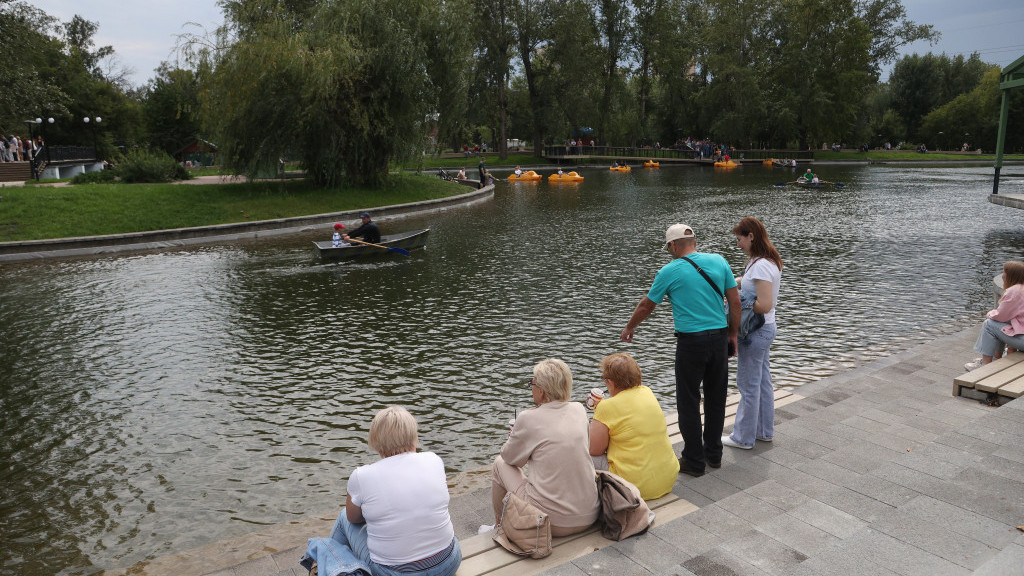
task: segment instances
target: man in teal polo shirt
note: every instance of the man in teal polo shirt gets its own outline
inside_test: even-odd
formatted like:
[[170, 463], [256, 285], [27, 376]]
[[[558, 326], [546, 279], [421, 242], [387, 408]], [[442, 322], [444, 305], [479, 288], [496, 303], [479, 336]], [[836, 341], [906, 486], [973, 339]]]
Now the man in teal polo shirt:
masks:
[[[738, 291], [731, 268], [721, 255], [697, 252], [695, 235], [691, 227], [684, 224], [675, 224], [666, 231], [666, 248], [674, 259], [658, 272], [648, 293], [637, 305], [621, 335], [621, 341], [632, 342], [636, 327], [652, 313], [656, 305], [667, 296], [672, 307], [677, 342], [675, 360], [676, 390], [679, 430], [685, 442], [680, 460], [680, 472], [695, 476], [703, 476], [706, 465], [716, 468], [721, 465], [722, 449], [721, 436], [724, 426], [728, 376], [728, 359], [735, 349], [741, 312]], [[700, 414], [701, 382], [704, 386], [704, 415], [703, 434]], [[729, 314], [724, 309], [723, 298], [729, 302]]]

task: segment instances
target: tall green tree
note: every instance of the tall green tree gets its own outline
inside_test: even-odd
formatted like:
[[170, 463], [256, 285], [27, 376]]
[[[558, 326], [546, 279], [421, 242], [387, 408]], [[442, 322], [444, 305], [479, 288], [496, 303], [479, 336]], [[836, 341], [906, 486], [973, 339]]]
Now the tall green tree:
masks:
[[8, 134], [12, 131], [20, 132], [26, 127], [21, 123], [26, 120], [64, 112], [68, 97], [53, 76], [46, 74], [47, 70], [63, 57], [61, 42], [54, 37], [59, 27], [59, 21], [24, 1], [0, 0], [0, 34], [4, 46], [11, 48], [0, 67], [0, 123], [0, 130]]
[[201, 132], [201, 112], [199, 100], [199, 83], [197, 75], [194, 71], [173, 67], [164, 61], [157, 70], [157, 74], [147, 85], [142, 96], [143, 107], [149, 142], [154, 146], [172, 155], [186, 145], [193, 139], [199, 137]]
[[[998, 66], [990, 66], [976, 86], [971, 90], [932, 110], [922, 118], [919, 138], [933, 148], [956, 149], [966, 143], [970, 149], [981, 148], [990, 152], [995, 149], [1002, 95], [999, 85], [1001, 70]], [[1009, 125], [1006, 134], [1005, 151], [1018, 151], [1024, 148], [1024, 137], [1021, 130], [1012, 128], [1024, 124], [1024, 91], [1009, 91], [1010, 105]]]
[[945, 54], [938, 55], [931, 53], [921, 55], [915, 54], [898, 59], [894, 66], [888, 81], [893, 95], [892, 108], [906, 121], [908, 136], [913, 140], [919, 140], [922, 135], [920, 130], [923, 117], [936, 108], [973, 89], [977, 86], [989, 66], [983, 63], [976, 53], [965, 59], [962, 54], [951, 58]]
[[607, 144], [610, 128], [614, 94], [624, 83], [619, 66], [628, 49], [628, 40], [632, 33], [633, 24], [629, 12], [629, 8], [625, 0], [598, 0], [597, 14], [598, 28], [601, 33], [603, 87], [599, 107], [598, 139], [600, 143]]
[[435, 20], [421, 23], [423, 28], [421, 32], [425, 54], [426, 72], [435, 94], [435, 114], [437, 118], [437, 139], [434, 145], [450, 142], [462, 132], [466, 121], [468, 106], [468, 88], [472, 74], [472, 57], [475, 38], [470, 27], [464, 25], [465, 15], [472, 11], [472, 0], [448, 0], [437, 5]]
[[864, 95], [873, 84], [871, 53], [872, 38], [869, 26], [857, 14], [855, 3], [851, 0], [798, 0], [776, 12], [774, 32], [780, 40], [773, 71], [775, 95], [793, 115], [783, 117], [794, 122], [787, 136], [794, 136], [804, 150], [819, 141], [840, 141], [855, 128]]
[[530, 105], [532, 131], [535, 155], [542, 158], [545, 139], [546, 122], [551, 102], [543, 97], [541, 86], [547, 67], [537, 61], [538, 49], [548, 41], [551, 5], [556, 0], [515, 0], [512, 11], [513, 19], [516, 25], [515, 30], [517, 53], [522, 69]]
[[703, 77], [702, 87], [698, 88], [697, 101], [702, 119], [711, 136], [722, 142], [732, 145], [746, 146], [752, 139], [759, 119], [763, 114], [764, 93], [768, 87], [764, 74], [767, 69], [770, 39], [766, 26], [769, 21], [766, 15], [772, 13], [770, 0], [703, 0], [706, 20], [699, 29], [700, 50], [696, 59]]
[[305, 17], [278, 5], [246, 25], [244, 34], [224, 52], [217, 54], [213, 89], [209, 95], [223, 159], [236, 170], [254, 174], [276, 164], [283, 155], [299, 156], [315, 181], [331, 186], [345, 181], [367, 185], [384, 184], [391, 160], [406, 159], [424, 149], [428, 120], [438, 109], [438, 90], [428, 74], [430, 55], [426, 44], [437, 41], [438, 3], [426, 0], [337, 0], [317, 4], [312, 15]]
[[[475, 63], [470, 98], [470, 110], [467, 116], [480, 122], [496, 125], [496, 146], [501, 158], [506, 158], [509, 126], [508, 110], [511, 63], [515, 53], [516, 39], [512, 16], [515, 0], [473, 0], [474, 19], [469, 27], [475, 34]], [[468, 135], [451, 142], [456, 149], [461, 143], [468, 142]]]
[[602, 55], [598, 44], [599, 34], [594, 15], [587, 0], [567, 0], [552, 5], [549, 41], [544, 52], [544, 58], [550, 71], [544, 86], [544, 92], [557, 108], [557, 113], [550, 115], [547, 121], [552, 140], [582, 137], [583, 129], [595, 126], [600, 115], [598, 105], [602, 89], [601, 62]]

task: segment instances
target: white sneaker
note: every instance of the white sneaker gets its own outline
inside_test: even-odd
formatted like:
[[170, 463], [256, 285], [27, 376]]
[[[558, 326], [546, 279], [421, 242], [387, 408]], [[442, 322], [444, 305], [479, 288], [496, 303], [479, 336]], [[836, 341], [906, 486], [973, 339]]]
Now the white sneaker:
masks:
[[495, 525], [481, 525], [478, 529], [478, 534], [484, 534], [493, 531], [495, 527]]
[[728, 446], [741, 449], [749, 450], [753, 448], [753, 446], [745, 446], [736, 442], [731, 439], [731, 436], [723, 435], [722, 438], [722, 443], [724, 446]]
[[973, 361], [965, 363], [964, 368], [968, 372], [976, 369], [983, 365], [980, 358]]

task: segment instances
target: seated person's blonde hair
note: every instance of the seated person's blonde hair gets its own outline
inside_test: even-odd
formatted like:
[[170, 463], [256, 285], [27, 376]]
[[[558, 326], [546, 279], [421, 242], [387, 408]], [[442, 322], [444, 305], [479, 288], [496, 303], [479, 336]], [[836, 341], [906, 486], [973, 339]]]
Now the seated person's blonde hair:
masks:
[[414, 417], [402, 406], [390, 406], [378, 412], [372, 420], [368, 437], [368, 443], [371, 449], [375, 451], [384, 458], [407, 452], [415, 452], [418, 441], [417, 424]]
[[605, 357], [601, 360], [599, 365], [602, 372], [602, 378], [615, 382], [617, 388], [621, 390], [635, 387], [641, 385], [641, 370], [638, 364], [633, 357], [626, 353], [616, 353]]
[[549, 401], [558, 401], [565, 402], [569, 400], [572, 390], [572, 376], [569, 367], [561, 360], [552, 358], [541, 361], [533, 368], [534, 382], [545, 394]]

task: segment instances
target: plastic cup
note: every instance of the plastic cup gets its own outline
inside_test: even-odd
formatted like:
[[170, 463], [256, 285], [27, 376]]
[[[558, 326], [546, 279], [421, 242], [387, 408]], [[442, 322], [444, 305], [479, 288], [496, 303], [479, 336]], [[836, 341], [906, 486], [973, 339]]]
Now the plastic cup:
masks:
[[602, 390], [598, 388], [593, 388], [588, 395], [586, 400], [586, 404], [587, 408], [592, 410], [595, 409], [597, 404], [603, 399], [604, 395]]

